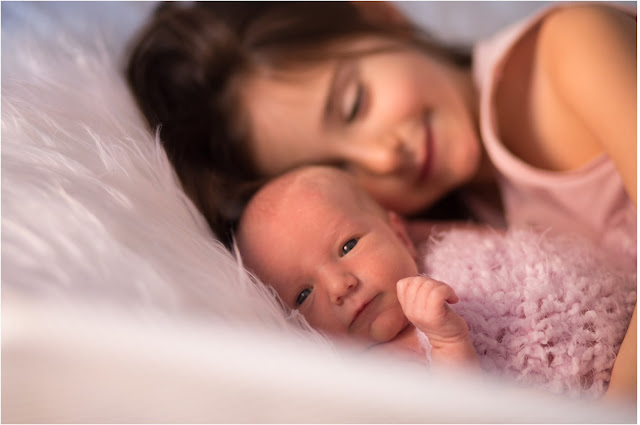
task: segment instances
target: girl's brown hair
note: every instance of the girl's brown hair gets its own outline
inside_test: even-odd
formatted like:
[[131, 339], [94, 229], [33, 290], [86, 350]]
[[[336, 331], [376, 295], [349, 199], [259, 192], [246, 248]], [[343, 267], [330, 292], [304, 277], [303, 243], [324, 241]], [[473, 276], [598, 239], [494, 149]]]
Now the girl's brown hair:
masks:
[[127, 79], [136, 100], [152, 129], [159, 129], [161, 140], [187, 194], [202, 212], [217, 237], [229, 244], [229, 230], [237, 220], [247, 200], [263, 181], [263, 176], [258, 175], [247, 149], [248, 122], [244, 119], [236, 88], [242, 77], [261, 67], [279, 68], [328, 58], [336, 41], [364, 35], [375, 35], [389, 37], [421, 48], [459, 66], [470, 66], [470, 56], [465, 49], [445, 48], [407, 21], [379, 15], [385, 4], [336, 2], [215, 2], [191, 3], [171, 2], [160, 5], [146, 25], [132, 42], [126, 72]]

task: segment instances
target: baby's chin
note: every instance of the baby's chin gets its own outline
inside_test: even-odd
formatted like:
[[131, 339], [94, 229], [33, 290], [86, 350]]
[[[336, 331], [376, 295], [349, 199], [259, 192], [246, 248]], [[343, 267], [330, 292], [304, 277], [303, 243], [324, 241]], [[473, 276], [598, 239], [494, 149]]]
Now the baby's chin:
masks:
[[409, 324], [408, 320], [401, 310], [396, 311], [395, 310], [388, 311], [376, 318], [371, 324], [369, 328], [369, 339], [372, 345], [380, 344], [389, 342], [395, 339]]
[[330, 335], [335, 342], [351, 344], [355, 343], [366, 350], [373, 347], [384, 345], [393, 341], [408, 328], [412, 326], [402, 311], [398, 304], [397, 308], [390, 308], [383, 312], [372, 321], [367, 328], [360, 328], [356, 333], [336, 334]]

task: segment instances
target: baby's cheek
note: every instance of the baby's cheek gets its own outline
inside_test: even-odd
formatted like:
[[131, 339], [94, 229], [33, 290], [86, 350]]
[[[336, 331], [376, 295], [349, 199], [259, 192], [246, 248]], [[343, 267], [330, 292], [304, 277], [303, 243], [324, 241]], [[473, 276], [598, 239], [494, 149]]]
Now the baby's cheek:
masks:
[[391, 309], [384, 312], [373, 321], [369, 329], [369, 335], [371, 339], [379, 343], [388, 342], [394, 338], [405, 328], [408, 323], [408, 320], [402, 311], [399, 307]]

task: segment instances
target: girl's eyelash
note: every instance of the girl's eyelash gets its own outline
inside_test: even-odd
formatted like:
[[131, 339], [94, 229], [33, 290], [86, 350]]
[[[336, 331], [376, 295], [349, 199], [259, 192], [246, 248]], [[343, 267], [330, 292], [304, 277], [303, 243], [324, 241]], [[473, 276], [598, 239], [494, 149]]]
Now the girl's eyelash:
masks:
[[361, 109], [362, 105], [362, 101], [364, 93], [364, 88], [362, 83], [358, 82], [356, 89], [356, 95], [353, 104], [347, 117], [346, 116], [346, 120], [349, 124], [356, 119]]

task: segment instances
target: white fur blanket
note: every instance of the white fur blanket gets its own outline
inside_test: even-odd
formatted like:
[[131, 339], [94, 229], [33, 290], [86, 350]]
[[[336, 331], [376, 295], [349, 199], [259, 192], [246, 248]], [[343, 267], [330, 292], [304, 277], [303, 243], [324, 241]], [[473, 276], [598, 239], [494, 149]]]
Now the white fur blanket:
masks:
[[635, 420], [634, 405], [613, 409], [520, 390], [500, 381], [480, 381], [451, 373], [440, 374], [383, 359], [363, 359], [345, 349], [332, 347], [320, 336], [304, 328], [303, 321], [285, 316], [273, 294], [263, 289], [211, 235], [203, 218], [185, 197], [159, 144], [145, 127], [121, 77], [123, 44], [154, 4], [121, 2], [2, 2], [2, 422], [132, 423], [291, 422], [621, 422]]

